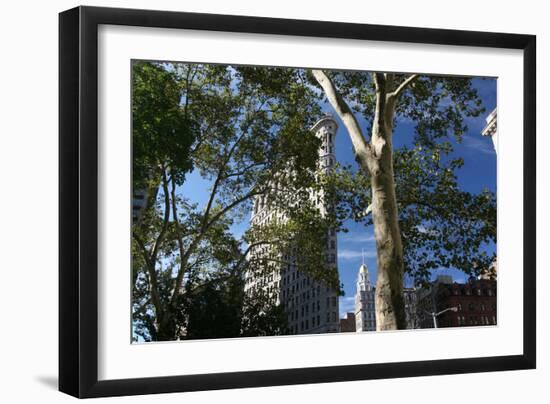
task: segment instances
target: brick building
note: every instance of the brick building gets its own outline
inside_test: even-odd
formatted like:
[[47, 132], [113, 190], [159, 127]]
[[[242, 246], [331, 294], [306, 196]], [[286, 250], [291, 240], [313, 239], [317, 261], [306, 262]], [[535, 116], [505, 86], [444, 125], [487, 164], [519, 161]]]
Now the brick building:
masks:
[[345, 318], [340, 319], [340, 332], [355, 332], [356, 330], [356, 321], [355, 314], [351, 312], [347, 312]]
[[471, 279], [463, 284], [449, 281], [448, 277], [440, 277], [427, 289], [423, 289], [419, 295], [418, 312], [421, 328], [434, 328], [433, 319], [429, 313], [442, 311], [449, 308], [456, 307], [456, 311], [448, 310], [437, 317], [437, 327], [477, 326], [490, 325], [497, 325], [497, 287], [496, 280], [482, 279]]

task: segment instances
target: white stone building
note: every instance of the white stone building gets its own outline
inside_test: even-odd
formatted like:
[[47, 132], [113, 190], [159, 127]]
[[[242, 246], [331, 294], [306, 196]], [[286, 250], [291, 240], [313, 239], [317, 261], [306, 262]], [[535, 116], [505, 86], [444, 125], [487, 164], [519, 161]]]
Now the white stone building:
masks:
[[[357, 289], [355, 301], [356, 332], [372, 331], [376, 331], [376, 319], [375, 288], [374, 284], [370, 282], [368, 269], [364, 262], [363, 262], [359, 269], [357, 284]], [[412, 329], [420, 328], [417, 314], [417, 290], [413, 287], [403, 289], [403, 296], [406, 321], [406, 329]]]
[[[339, 310], [338, 291], [328, 287], [299, 270], [295, 264], [299, 256], [299, 251], [292, 251], [289, 256], [281, 257], [281, 263], [273, 264], [270, 271], [264, 271], [260, 274], [249, 271], [245, 274], [245, 292], [249, 293], [258, 288], [268, 291], [276, 296], [276, 303], [284, 305], [288, 320], [289, 329], [292, 334], [305, 334], [335, 332], [339, 332]], [[336, 162], [335, 153], [335, 137], [338, 126], [335, 120], [331, 116], [326, 116], [321, 119], [311, 128], [322, 141], [320, 152], [320, 171], [332, 170]], [[251, 226], [267, 224], [274, 220], [285, 221], [285, 214], [269, 207], [269, 195], [263, 195], [255, 198], [251, 220]], [[328, 240], [326, 256], [328, 264], [337, 269], [337, 253], [336, 232], [332, 230], [328, 236]], [[323, 215], [327, 210], [322, 193], [310, 191], [310, 199], [314, 200]], [[260, 256], [269, 254], [269, 246], [262, 246], [251, 250], [250, 257]]]
[[359, 269], [357, 281], [357, 288], [355, 302], [356, 332], [371, 331], [376, 331], [375, 292], [375, 286], [370, 282], [368, 269], [364, 262], [363, 262]]
[[497, 152], [498, 140], [497, 114], [497, 109], [495, 108], [486, 118], [486, 125], [482, 131], [482, 136], [490, 136], [493, 142], [495, 152]]

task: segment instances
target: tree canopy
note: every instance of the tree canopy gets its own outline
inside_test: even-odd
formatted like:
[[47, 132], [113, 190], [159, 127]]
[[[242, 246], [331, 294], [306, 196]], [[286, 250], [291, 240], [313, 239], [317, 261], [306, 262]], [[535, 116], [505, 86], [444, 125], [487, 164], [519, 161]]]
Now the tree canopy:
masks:
[[[347, 208], [340, 208], [340, 212], [352, 212], [354, 217], [374, 227], [377, 249], [376, 321], [378, 330], [406, 328], [403, 295], [403, 276], [406, 271], [422, 284], [429, 280], [431, 269], [451, 266], [469, 273], [477, 273], [487, 269], [494, 257], [487, 255], [484, 248], [488, 243], [496, 241], [496, 199], [488, 190], [477, 196], [457, 189], [456, 171], [464, 162], [460, 159], [441, 159], [452, 154], [452, 145], [448, 139], [460, 142], [467, 129], [466, 119], [479, 116], [485, 110], [470, 78], [376, 72], [347, 72], [312, 70], [311, 83], [318, 86], [344, 124], [352, 142], [359, 172], [341, 173], [334, 184], [341, 186], [333, 195], [346, 195], [340, 200], [351, 203]], [[394, 129], [401, 119], [414, 123], [414, 132], [409, 134], [411, 147], [394, 150]]]
[[[144, 340], [166, 340], [191, 337], [213, 337], [212, 332], [197, 326], [208, 322], [202, 307], [211, 303], [212, 310], [223, 305], [227, 310], [217, 314], [224, 324], [239, 320], [239, 326], [219, 326], [220, 336], [263, 333], [284, 329], [280, 310], [269, 307], [267, 296], [245, 296], [242, 292], [243, 271], [252, 265], [261, 268], [266, 263], [245, 259], [252, 245], [271, 244], [273, 248], [288, 248], [288, 233], [299, 234], [305, 252], [312, 250], [310, 257], [320, 253], [318, 246], [307, 239], [319, 235], [319, 228], [313, 226], [285, 202], [285, 195], [296, 194], [314, 183], [318, 157], [319, 139], [308, 130], [321, 115], [316, 94], [302, 83], [306, 78], [303, 70], [191, 64], [161, 64], [140, 62], [134, 66], [134, 85], [140, 89], [134, 92], [134, 143], [137, 159], [134, 170], [139, 173], [133, 187], [139, 187], [152, 177], [159, 190], [140, 221], [133, 226], [134, 313], [135, 333]], [[283, 244], [282, 231], [273, 225], [260, 231], [249, 231], [241, 239], [232, 234], [231, 226], [248, 216], [254, 197], [277, 194], [269, 202], [292, 217], [284, 226], [287, 245]], [[212, 186], [205, 191], [206, 203], [200, 206], [192, 201], [181, 187], [191, 169]], [[163, 133], [169, 133], [167, 143], [158, 139]], [[286, 192], [272, 192], [275, 187]], [[246, 310], [257, 310], [253, 316]], [[309, 218], [316, 216], [310, 210]]]
[[[490, 265], [495, 256], [486, 253], [486, 246], [496, 241], [496, 196], [487, 190], [475, 195], [460, 189], [456, 175], [465, 162], [453, 153], [453, 142], [459, 142], [467, 129], [466, 118], [479, 116], [484, 109], [470, 78], [359, 72], [326, 72], [304, 69], [137, 61], [132, 66], [133, 189], [147, 191], [147, 201], [142, 216], [132, 225], [133, 321], [134, 338], [147, 341], [283, 334], [288, 331], [283, 305], [276, 304], [277, 294], [262, 289], [244, 293], [245, 271], [263, 274], [285, 263], [285, 258], [299, 250], [299, 269], [334, 289], [341, 288], [337, 271], [327, 263], [326, 248], [328, 231], [345, 231], [345, 222], [351, 219], [376, 229], [379, 277], [377, 288], [379, 316], [383, 329], [402, 328], [402, 273], [409, 273], [419, 285], [428, 281], [434, 268], [452, 267], [474, 275]], [[327, 101], [332, 105], [352, 140], [358, 166], [340, 166], [333, 172], [319, 173], [319, 139], [309, 130], [320, 117]], [[248, 229], [242, 235], [234, 233], [234, 226], [246, 220], [259, 197], [286, 218]], [[403, 118], [415, 124], [408, 146], [394, 149], [392, 141], [393, 129]], [[206, 188], [200, 190], [203, 202], [192, 199], [187, 180], [191, 174], [200, 177]], [[321, 212], [310, 196], [315, 191], [321, 192], [331, 208]], [[268, 254], [250, 255], [255, 248], [267, 247]]]

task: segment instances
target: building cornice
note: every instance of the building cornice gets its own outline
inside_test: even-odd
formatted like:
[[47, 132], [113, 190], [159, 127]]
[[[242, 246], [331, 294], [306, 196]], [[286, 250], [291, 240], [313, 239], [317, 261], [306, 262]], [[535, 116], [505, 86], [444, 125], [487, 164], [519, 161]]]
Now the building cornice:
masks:
[[338, 124], [334, 118], [329, 114], [327, 114], [317, 121], [310, 129], [310, 131], [316, 131], [322, 126], [329, 122], [334, 124], [335, 126], [335, 132], [336, 132], [338, 128]]

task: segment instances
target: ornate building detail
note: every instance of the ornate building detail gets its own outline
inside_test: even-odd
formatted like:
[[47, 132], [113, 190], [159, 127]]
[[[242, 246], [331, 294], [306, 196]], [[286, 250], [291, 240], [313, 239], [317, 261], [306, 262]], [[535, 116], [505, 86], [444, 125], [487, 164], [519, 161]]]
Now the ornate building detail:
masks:
[[363, 257], [363, 262], [359, 269], [357, 281], [357, 290], [355, 300], [355, 307], [356, 329], [357, 332], [368, 331], [376, 331], [375, 288], [369, 278], [369, 273]]
[[[369, 278], [369, 272], [363, 257], [363, 262], [359, 269], [357, 281], [357, 290], [355, 300], [355, 306], [356, 332], [369, 331], [376, 331], [376, 316], [375, 293], [376, 288]], [[406, 328], [411, 329], [420, 328], [417, 313], [417, 288], [403, 288], [403, 296], [406, 319]]]
[[486, 124], [485, 128], [481, 131], [482, 136], [490, 136], [493, 142], [495, 152], [497, 152], [498, 139], [497, 116], [497, 109], [495, 108], [486, 118]]

